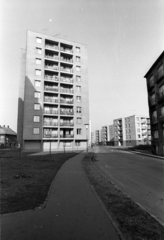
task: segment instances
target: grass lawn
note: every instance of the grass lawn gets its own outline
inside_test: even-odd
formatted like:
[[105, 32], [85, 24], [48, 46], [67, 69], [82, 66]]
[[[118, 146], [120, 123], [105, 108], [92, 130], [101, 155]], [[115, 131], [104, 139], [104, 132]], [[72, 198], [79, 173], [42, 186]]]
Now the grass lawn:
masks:
[[83, 158], [83, 166], [89, 181], [94, 188], [100, 199], [101, 199], [110, 215], [115, 222], [126, 239], [131, 240], [164, 240], [164, 227], [161, 225], [145, 211], [142, 209], [134, 202], [128, 197], [111, 182], [109, 180], [100, 170], [100, 169], [96, 167], [94, 163], [91, 162], [91, 156]]
[[1, 214], [22, 211], [35, 208], [44, 203], [48, 193], [51, 183], [60, 167], [65, 161], [74, 156], [78, 153], [59, 153], [50, 155], [34, 156], [27, 156], [31, 153], [23, 153], [22, 160], [20, 157], [20, 150], [0, 150], [1, 177], [1, 199], [0, 204], [1, 210]]

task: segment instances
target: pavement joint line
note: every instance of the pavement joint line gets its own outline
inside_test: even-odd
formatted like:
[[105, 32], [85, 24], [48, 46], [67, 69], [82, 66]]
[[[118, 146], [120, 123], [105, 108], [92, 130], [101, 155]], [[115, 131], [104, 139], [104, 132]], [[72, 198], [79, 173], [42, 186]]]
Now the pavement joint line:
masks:
[[132, 201], [135, 203], [142, 209], [146, 212], [160, 224], [164, 227], [164, 223], [159, 220], [158, 218], [153, 215], [154, 214], [149, 213], [147, 209], [137, 202], [131, 199], [132, 198], [128, 195], [122, 190], [111, 181], [106, 175], [106, 174], [109, 175], [108, 173], [104, 173], [94, 165], [94, 166], [97, 170], [98, 171], [105, 177], [119, 190]]
[[[119, 240], [126, 240], [123, 235], [119, 228], [117, 223], [111, 216], [107, 210], [104, 204], [94, 189], [94, 186], [90, 184], [92, 183], [89, 182], [89, 180], [85, 172], [86, 171], [83, 171], [85, 178], [88, 183], [88, 185], [91, 189], [99, 202], [107, 216], [109, 220], [112, 224], [117, 233], [119, 238], [121, 239]], [[91, 162], [92, 165], [94, 163], [90, 160], [88, 160]], [[83, 168], [84, 170], [84, 167]]]

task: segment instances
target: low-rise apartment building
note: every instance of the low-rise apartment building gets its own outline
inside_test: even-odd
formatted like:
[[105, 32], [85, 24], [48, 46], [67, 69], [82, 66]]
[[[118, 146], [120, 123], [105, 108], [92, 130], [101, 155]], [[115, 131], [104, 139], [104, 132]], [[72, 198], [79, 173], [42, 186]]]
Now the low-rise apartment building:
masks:
[[117, 146], [125, 146], [125, 129], [124, 118], [117, 118], [119, 119], [115, 119], [113, 120], [114, 132], [114, 145]]
[[101, 140], [102, 144], [102, 145], [106, 145], [109, 140], [109, 126], [102, 126], [102, 142]]
[[151, 127], [152, 145], [152, 152], [155, 154], [159, 155], [164, 156], [164, 50], [148, 71], [144, 77], [146, 78], [147, 85], [148, 99], [149, 110]]
[[100, 132], [101, 131], [97, 130], [95, 132], [95, 144], [98, 145], [100, 141]]

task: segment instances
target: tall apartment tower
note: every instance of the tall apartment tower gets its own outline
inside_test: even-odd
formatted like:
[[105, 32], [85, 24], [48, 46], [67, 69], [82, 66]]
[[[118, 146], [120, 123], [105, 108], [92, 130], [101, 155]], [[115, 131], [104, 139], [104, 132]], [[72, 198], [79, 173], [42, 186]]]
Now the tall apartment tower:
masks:
[[87, 49], [86, 45], [69, 41], [39, 33], [27, 31], [27, 38], [26, 49], [22, 50], [21, 59], [21, 69], [18, 110], [18, 124], [17, 128], [18, 136], [18, 140], [23, 146], [23, 150], [43, 150], [45, 151], [50, 149], [55, 150], [72, 149], [85, 149], [87, 144], [87, 137], [90, 131], [86, 129], [85, 124], [89, 124], [88, 76]]
[[96, 130], [95, 133], [95, 144], [99, 144], [100, 140], [100, 135], [99, 130]]
[[114, 145], [117, 146], [125, 146], [125, 128], [124, 119], [122, 118], [117, 118], [119, 119], [115, 119], [113, 120], [114, 130]]
[[152, 146], [152, 152], [155, 154], [159, 155], [164, 156], [164, 50], [148, 71], [144, 77], [146, 78], [147, 84], [148, 100], [150, 119], [151, 126]]
[[106, 145], [109, 140], [109, 126], [102, 126], [102, 144], [105, 145]]

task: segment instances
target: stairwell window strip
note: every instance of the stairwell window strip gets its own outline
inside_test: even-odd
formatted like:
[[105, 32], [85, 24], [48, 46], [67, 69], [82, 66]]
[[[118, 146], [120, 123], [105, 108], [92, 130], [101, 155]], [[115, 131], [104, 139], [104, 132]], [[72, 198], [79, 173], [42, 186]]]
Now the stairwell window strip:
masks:
[[76, 80], [77, 82], [81, 82], [81, 76], [76, 76]]
[[41, 81], [37, 80], [35, 80], [35, 87], [40, 87], [41, 85]]
[[36, 104], [38, 103], [34, 104], [34, 110], [40, 110], [40, 104]]
[[40, 65], [41, 63], [41, 59], [37, 58], [36, 59], [36, 64]]
[[40, 116], [34, 116], [33, 119], [34, 122], [40, 122]]
[[34, 93], [34, 97], [36, 98], [40, 98], [41, 94], [40, 92], [36, 91]]
[[37, 69], [36, 68], [35, 73], [37, 76], [41, 76], [41, 70]]
[[33, 134], [37, 135], [40, 134], [40, 128], [33, 128]]
[[36, 52], [37, 54], [41, 54], [42, 53], [42, 49], [40, 48], [36, 48]]
[[42, 43], [42, 38], [38, 37], [36, 37], [36, 43]]

